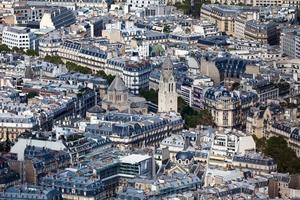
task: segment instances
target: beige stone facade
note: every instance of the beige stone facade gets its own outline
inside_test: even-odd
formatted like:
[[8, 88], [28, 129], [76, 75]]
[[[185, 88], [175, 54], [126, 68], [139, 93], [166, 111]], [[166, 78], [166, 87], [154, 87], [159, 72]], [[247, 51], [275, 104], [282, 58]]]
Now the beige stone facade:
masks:
[[162, 66], [162, 70], [159, 84], [158, 103], [158, 112], [177, 112], [177, 100], [176, 83], [175, 78], [173, 74], [173, 65], [171, 59], [167, 57]]

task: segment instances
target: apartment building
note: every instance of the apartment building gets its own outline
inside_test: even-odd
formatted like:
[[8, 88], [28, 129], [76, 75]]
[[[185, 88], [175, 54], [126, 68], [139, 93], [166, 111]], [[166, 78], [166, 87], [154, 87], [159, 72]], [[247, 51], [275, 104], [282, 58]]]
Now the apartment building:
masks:
[[229, 35], [234, 35], [235, 31], [235, 18], [240, 14], [244, 12], [257, 12], [259, 8], [251, 7], [231, 6], [225, 5], [219, 4], [221, 5], [215, 4], [211, 4], [207, 5], [203, 5], [200, 12], [201, 17], [202, 17], [216, 24], [219, 31], [224, 32]]
[[0, 137], [2, 140], [6, 140], [15, 141], [20, 134], [26, 131], [30, 131], [39, 129], [38, 128], [38, 120], [36, 117], [32, 116], [28, 116], [20, 114], [6, 113], [0, 113]]
[[250, 20], [246, 22], [244, 34], [246, 39], [254, 40], [258, 41], [263, 44], [275, 45], [279, 43], [279, 32], [277, 28], [277, 24], [272, 22], [261, 22], [254, 20]]
[[300, 33], [296, 30], [298, 29], [287, 29], [282, 31], [280, 37], [280, 41], [281, 53], [283, 56], [287, 56], [291, 58], [300, 58]]
[[39, 22], [40, 22], [42, 18], [44, 13], [49, 11], [49, 10], [53, 8], [49, 6], [37, 6], [22, 5], [14, 7], [13, 12], [14, 10], [14, 15], [16, 16], [16, 20], [18, 24], [23, 25], [28, 25], [34, 27], [39, 27]]
[[253, 12], [243, 12], [237, 16], [235, 20], [235, 24], [234, 37], [241, 39], [244, 39], [245, 37], [245, 31], [246, 23], [247, 21], [255, 19], [258, 14], [259, 13]]
[[203, 95], [205, 88], [213, 86], [213, 82], [212, 81], [209, 77], [205, 76], [200, 76], [198, 77], [187, 77], [184, 81], [182, 85], [180, 87], [179, 94], [181, 97], [189, 106], [200, 109], [203, 108], [203, 102], [204, 100]]
[[141, 199], [163, 199], [169, 196], [173, 196], [180, 193], [184, 193], [186, 191], [196, 191], [200, 186], [200, 179], [195, 175], [174, 174], [171, 177], [165, 176], [160, 177], [158, 181], [152, 180], [148, 180], [140, 178], [132, 179], [129, 183], [131, 187], [128, 187], [126, 191], [120, 192], [118, 194], [118, 199], [132, 199], [136, 198]]
[[49, 33], [49, 34], [42, 36], [39, 41], [39, 56], [43, 58], [47, 56], [57, 56], [58, 54], [59, 49], [63, 42], [62, 40], [62, 36], [59, 34], [53, 34]]
[[249, 91], [256, 93], [258, 97], [258, 101], [262, 103], [267, 103], [268, 100], [277, 99], [279, 96], [279, 88], [274, 84], [273, 83], [266, 80], [246, 80], [246, 79], [241, 82], [241, 85], [243, 85], [244, 90]]
[[41, 177], [45, 174], [49, 173], [54, 170], [58, 169], [62, 169], [69, 166], [71, 163], [71, 159], [70, 155], [66, 152], [62, 151], [55, 151], [48, 149], [44, 147], [40, 147], [32, 146], [28, 145], [24, 150], [24, 160], [10, 160], [10, 164], [12, 169], [17, 172], [21, 172], [20, 176], [21, 176], [22, 181], [26, 181], [27, 183], [37, 185], [39, 182]]
[[50, 9], [43, 14], [43, 16], [40, 21], [40, 29], [58, 29], [62, 27], [66, 27], [71, 25], [75, 23], [76, 22], [76, 18], [72, 10], [68, 9], [65, 7], [52, 7], [52, 9]]
[[18, 47], [16, 48], [27, 49], [36, 49], [38, 44], [38, 41], [34, 33], [29, 30], [31, 29], [24, 27], [19, 27], [13, 26], [15, 27], [5, 27], [3, 31], [2, 38], [2, 43], [7, 45], [9, 48]]
[[116, 57], [107, 60], [107, 65], [106, 63], [105, 71], [107, 74], [116, 75], [120, 76], [123, 80], [126, 86], [130, 91], [130, 92], [134, 94], [138, 94], [141, 89], [144, 89], [149, 87], [149, 78], [152, 67], [148, 60], [145, 60], [131, 59], [128, 57]]
[[256, 147], [255, 143], [252, 137], [252, 136], [244, 134], [245, 133], [235, 130], [226, 129], [225, 131], [215, 132], [214, 136], [213, 137], [211, 148], [209, 156], [209, 163], [212, 165], [227, 167], [227, 164], [231, 163], [234, 156], [237, 154], [245, 155], [248, 152], [255, 151]]
[[193, 24], [192, 27], [192, 31], [200, 34], [200, 35], [205, 37], [214, 36], [218, 35], [218, 30], [216, 26], [217, 25], [211, 22], [206, 20], [202, 20], [199, 24]]
[[153, 161], [151, 156], [139, 154], [131, 154], [126, 156], [122, 156], [118, 159], [111, 155], [109, 151], [108, 151], [98, 159], [93, 160], [93, 162], [87, 161], [87, 167], [68, 169], [54, 175], [43, 178], [41, 184], [46, 187], [52, 187], [53, 185], [61, 192], [64, 199], [93, 200], [112, 199], [117, 192], [123, 190], [129, 180], [139, 176], [152, 178]]
[[87, 67], [93, 70], [93, 72], [96, 72], [100, 70], [105, 70], [105, 65], [109, 56], [107, 52], [101, 50], [101, 49], [94, 46], [90, 46], [90, 44], [82, 42], [77, 41], [65, 40], [58, 50], [58, 55], [64, 60], [62, 61], [68, 62], [68, 61], [76, 63], [82, 66]]
[[146, 57], [155, 55], [154, 52], [155, 48], [159, 48], [159, 47], [155, 45], [159, 45], [168, 41], [168, 35], [160, 32], [154, 31], [145, 31], [141, 36], [134, 38], [131, 42], [131, 47], [135, 49], [138, 52], [139, 56]]
[[266, 157], [260, 154], [251, 153], [251, 154], [240, 155], [236, 155], [233, 157], [232, 166], [235, 167], [243, 169], [251, 169], [254, 174], [261, 174], [275, 172], [277, 171], [277, 165], [274, 159], [269, 157]]
[[58, 200], [62, 198], [61, 193], [57, 190], [50, 187], [46, 188], [45, 187], [30, 185], [25, 185], [27, 186], [20, 185], [22, 186], [18, 186], [12, 187], [2, 192], [0, 192], [0, 200], [13, 200], [17, 199], [28, 200], [34, 199], [39, 200]]
[[126, 3], [127, 13], [130, 12], [140, 9], [146, 8], [150, 6], [157, 5], [155, 6], [160, 5], [165, 5], [167, 2], [164, 0], [127, 0]]
[[[159, 116], [141, 115], [136, 114], [116, 113], [111, 113], [100, 114], [95, 122], [87, 122], [84, 130], [88, 132], [95, 132], [104, 135], [108, 136], [113, 143], [118, 147], [123, 149], [132, 148], [137, 148], [143, 146], [149, 146], [157, 144], [158, 145], [164, 138], [168, 136], [172, 133], [177, 133], [182, 130], [184, 122], [180, 116], [172, 114], [167, 115], [167, 114]], [[99, 123], [104, 124], [101, 126], [94, 123]]]
[[245, 125], [247, 113], [249, 112], [250, 107], [256, 103], [258, 98], [256, 94], [252, 92], [245, 92], [229, 91], [222, 87], [216, 87], [212, 88], [208, 88], [204, 95], [204, 107], [210, 111], [215, 123], [218, 128], [231, 128], [242, 125]]

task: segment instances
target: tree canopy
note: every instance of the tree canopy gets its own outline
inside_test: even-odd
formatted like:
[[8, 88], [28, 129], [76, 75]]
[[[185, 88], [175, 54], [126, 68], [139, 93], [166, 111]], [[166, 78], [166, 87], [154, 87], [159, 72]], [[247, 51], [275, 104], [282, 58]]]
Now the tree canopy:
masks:
[[[198, 125], [208, 125], [213, 126], [214, 122], [212, 117], [209, 111], [205, 110], [202, 110], [198, 111], [194, 109], [187, 105], [181, 97], [178, 97], [178, 111], [181, 115], [185, 121], [185, 128], [194, 128]], [[147, 101], [151, 101], [153, 103], [158, 104], [158, 91], [156, 91], [152, 89], [148, 90], [144, 90], [140, 91], [140, 95], [144, 97]]]
[[101, 71], [97, 71], [96, 75], [101, 77], [107, 80], [109, 84], [111, 84], [115, 77], [116, 76], [114, 76], [110, 74], [107, 75], [103, 70], [99, 70]]
[[286, 173], [288, 172], [292, 174], [299, 173], [300, 173], [300, 160], [297, 156], [294, 150], [289, 147], [288, 148], [288, 144], [285, 139], [281, 136], [276, 136], [270, 137], [267, 141], [264, 137], [259, 139], [254, 136], [254, 139], [256, 142], [257, 149], [262, 152], [266, 155], [271, 157], [276, 161], [278, 169], [278, 171], [282, 173]]
[[25, 53], [26, 55], [31, 56], [38, 56], [39, 55], [38, 52], [32, 49], [28, 49]]
[[12, 50], [13, 52], [21, 54], [25, 54], [24, 49], [16, 47], [13, 47]]
[[200, 15], [200, 11], [202, 7], [203, 4], [209, 4], [212, 2], [209, 0], [203, 0], [205, 1], [199, 0], [195, 0], [192, 6], [191, 0], [184, 0], [182, 3], [178, 2], [174, 5], [177, 9], [183, 11], [184, 14], [188, 15], [192, 15], [194, 17], [199, 17]]
[[152, 89], [148, 90], [142, 90], [138, 93], [148, 101], [150, 101], [155, 104], [158, 104], [158, 91], [154, 90], [155, 89]]
[[59, 65], [60, 64], [64, 64], [62, 60], [59, 56], [52, 56], [46, 55], [44, 59], [47, 63], [48, 62]]
[[7, 53], [11, 52], [11, 50], [8, 46], [4, 44], [0, 44], [0, 53]]
[[89, 68], [78, 65], [72, 62], [68, 62], [67, 61], [66, 66], [69, 71], [81, 72], [79, 73], [86, 74], [92, 74], [92, 70]]
[[191, 9], [192, 9], [191, 5], [191, 1], [189, 0], [185, 0], [181, 3], [182, 2], [176, 2], [174, 6], [179, 10], [181, 10], [184, 14], [189, 15], [191, 14]]
[[15, 52], [13, 53], [25, 54], [29, 56], [38, 56], [38, 52], [32, 49], [28, 49], [25, 51], [24, 49], [16, 47], [14, 47], [11, 49], [5, 44], [0, 44], [0, 53], [8, 53]]
[[[67, 61], [66, 66], [69, 71], [80, 72], [78, 73], [89, 74], [93, 74], [93, 72], [90, 68], [82, 66], [72, 62], [68, 62]], [[103, 70], [99, 70], [95, 75], [103, 78], [107, 80], [109, 84], [114, 80], [115, 76], [108, 74], [106, 74]], [[51, 56], [47, 55], [44, 59], [46, 61], [55, 64], [64, 64], [62, 60], [59, 56]]]
[[167, 34], [171, 32], [171, 30], [170, 25], [166, 24], [163, 28], [163, 33], [167, 33]]
[[30, 99], [36, 97], [34, 96], [38, 96], [38, 93], [36, 92], [30, 92], [27, 94], [27, 98]]
[[12, 144], [12, 142], [8, 140], [7, 140], [3, 142], [0, 142], [0, 150], [1, 154], [3, 152], [9, 152], [11, 148]]
[[210, 112], [207, 110], [196, 110], [187, 105], [181, 97], [178, 97], [178, 111], [181, 115], [185, 121], [185, 128], [195, 128], [199, 125], [212, 126], [214, 125], [214, 122]]

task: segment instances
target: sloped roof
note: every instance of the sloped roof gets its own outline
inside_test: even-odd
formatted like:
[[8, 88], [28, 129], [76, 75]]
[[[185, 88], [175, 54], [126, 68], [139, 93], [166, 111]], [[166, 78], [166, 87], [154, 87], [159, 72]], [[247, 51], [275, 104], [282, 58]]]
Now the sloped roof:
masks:
[[162, 65], [162, 70], [161, 75], [164, 81], [165, 80], [169, 80], [172, 75], [173, 77], [173, 64], [169, 55], [168, 55], [164, 61]]
[[121, 77], [117, 75], [111, 84], [108, 88], [108, 91], [114, 91], [127, 92], [128, 90], [128, 89], [125, 85], [124, 81], [120, 78]]

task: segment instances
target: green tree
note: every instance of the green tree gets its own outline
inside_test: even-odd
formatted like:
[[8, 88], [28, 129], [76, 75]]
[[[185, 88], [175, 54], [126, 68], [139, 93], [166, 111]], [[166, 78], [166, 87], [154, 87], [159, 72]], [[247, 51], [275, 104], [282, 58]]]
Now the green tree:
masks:
[[11, 52], [11, 50], [8, 46], [4, 44], [0, 44], [0, 53], [7, 53]]
[[27, 98], [30, 99], [36, 97], [34, 96], [38, 96], [38, 93], [36, 92], [30, 92], [27, 94]]
[[299, 106], [297, 104], [289, 102], [290, 103], [287, 103], [286, 107], [291, 109], [292, 108], [297, 108]]
[[31, 56], [38, 56], [38, 52], [32, 49], [28, 49], [26, 52], [26, 55]]
[[187, 105], [183, 98], [179, 97], [178, 98], [178, 102], [177, 100], [178, 108], [178, 112], [181, 113], [182, 113], [185, 107], [187, 107]]
[[[185, 121], [185, 128], [194, 128], [198, 125], [204, 125], [213, 126], [214, 124], [213, 118], [208, 110], [202, 110], [198, 111], [194, 109], [187, 105], [181, 97], [178, 97], [178, 113], [180, 113], [182, 117]], [[143, 97], [148, 101], [150, 101], [155, 104], [158, 104], [158, 91], [157, 91], [153, 89], [149, 89], [151, 90], [141, 90], [139, 94]]]
[[209, 0], [203, 0], [205, 1], [199, 0], [194, 0], [194, 4], [192, 7], [191, 2], [191, 0], [186, 0], [182, 2], [183, 3], [178, 2], [174, 5], [177, 9], [183, 11], [184, 14], [188, 15], [192, 15], [194, 17], [199, 17], [200, 15], [200, 11], [202, 7], [203, 4], [209, 4], [212, 2]]
[[169, 34], [171, 31], [170, 25], [166, 24], [163, 28], [163, 33]]
[[154, 45], [150, 45], [149, 48], [149, 53], [151, 57], [160, 56], [165, 54], [165, 51], [161, 44], [152, 44]]
[[92, 74], [92, 70], [86, 67], [81, 66], [76, 64], [72, 62], [68, 62], [67, 61], [66, 66], [69, 71], [73, 71], [78, 72], [85, 74]]
[[184, 0], [182, 3], [178, 2], [176, 2], [174, 6], [179, 10], [181, 10], [184, 14], [189, 15], [191, 14], [191, 7], [192, 9], [191, 4], [191, 0]]
[[98, 71], [97, 71], [96, 75], [102, 77], [106, 77], [107, 76], [105, 72], [102, 70]]
[[254, 136], [253, 138], [254, 138], [258, 150], [263, 152], [266, 155], [272, 157], [275, 161], [277, 163], [278, 171], [282, 173], [286, 173], [288, 172], [292, 174], [299, 173], [300, 173], [300, 160], [297, 156], [294, 150], [289, 147], [288, 148], [288, 144], [284, 138], [280, 136], [276, 136], [272, 137], [267, 140], [264, 138], [259, 139]]
[[46, 55], [44, 59], [44, 61], [59, 65], [60, 64], [64, 64], [61, 58], [62, 57], [56, 56], [52, 56]]
[[279, 88], [279, 95], [284, 95], [289, 93], [290, 89], [290, 84], [284, 80], [280, 80], [279, 82], [273, 84], [278, 88]]
[[264, 153], [267, 155], [271, 156], [277, 163], [279, 172], [288, 172], [293, 174], [296, 173], [300, 173], [300, 161], [296, 154], [288, 145], [286, 141], [283, 137], [271, 137], [267, 142], [266, 147]]
[[114, 76], [110, 74], [107, 75], [103, 70], [99, 70], [101, 71], [97, 71], [96, 75], [101, 77], [107, 80], [109, 84], [111, 84], [115, 77], [116, 76]]
[[267, 141], [265, 137], [261, 138], [257, 138], [256, 135], [254, 135], [252, 136], [256, 144], [256, 147], [257, 151], [262, 152], [266, 151], [265, 150], [266, 144]]
[[13, 143], [9, 140], [7, 140], [3, 142], [0, 142], [0, 153], [5, 153], [10, 151], [12, 144]]
[[142, 90], [138, 93], [148, 101], [150, 101], [155, 104], [158, 104], [158, 91], [154, 90], [155, 89], [152, 89], [148, 90]]
[[185, 128], [194, 128], [198, 126], [198, 125], [213, 126], [214, 126], [214, 122], [210, 112], [207, 110], [206, 109], [202, 110], [196, 110], [187, 105], [181, 97], [178, 97], [178, 111], [181, 115], [185, 121]]
[[25, 53], [23, 49], [22, 48], [14, 47], [13, 46], [12, 51], [16, 53], [23, 54]]

